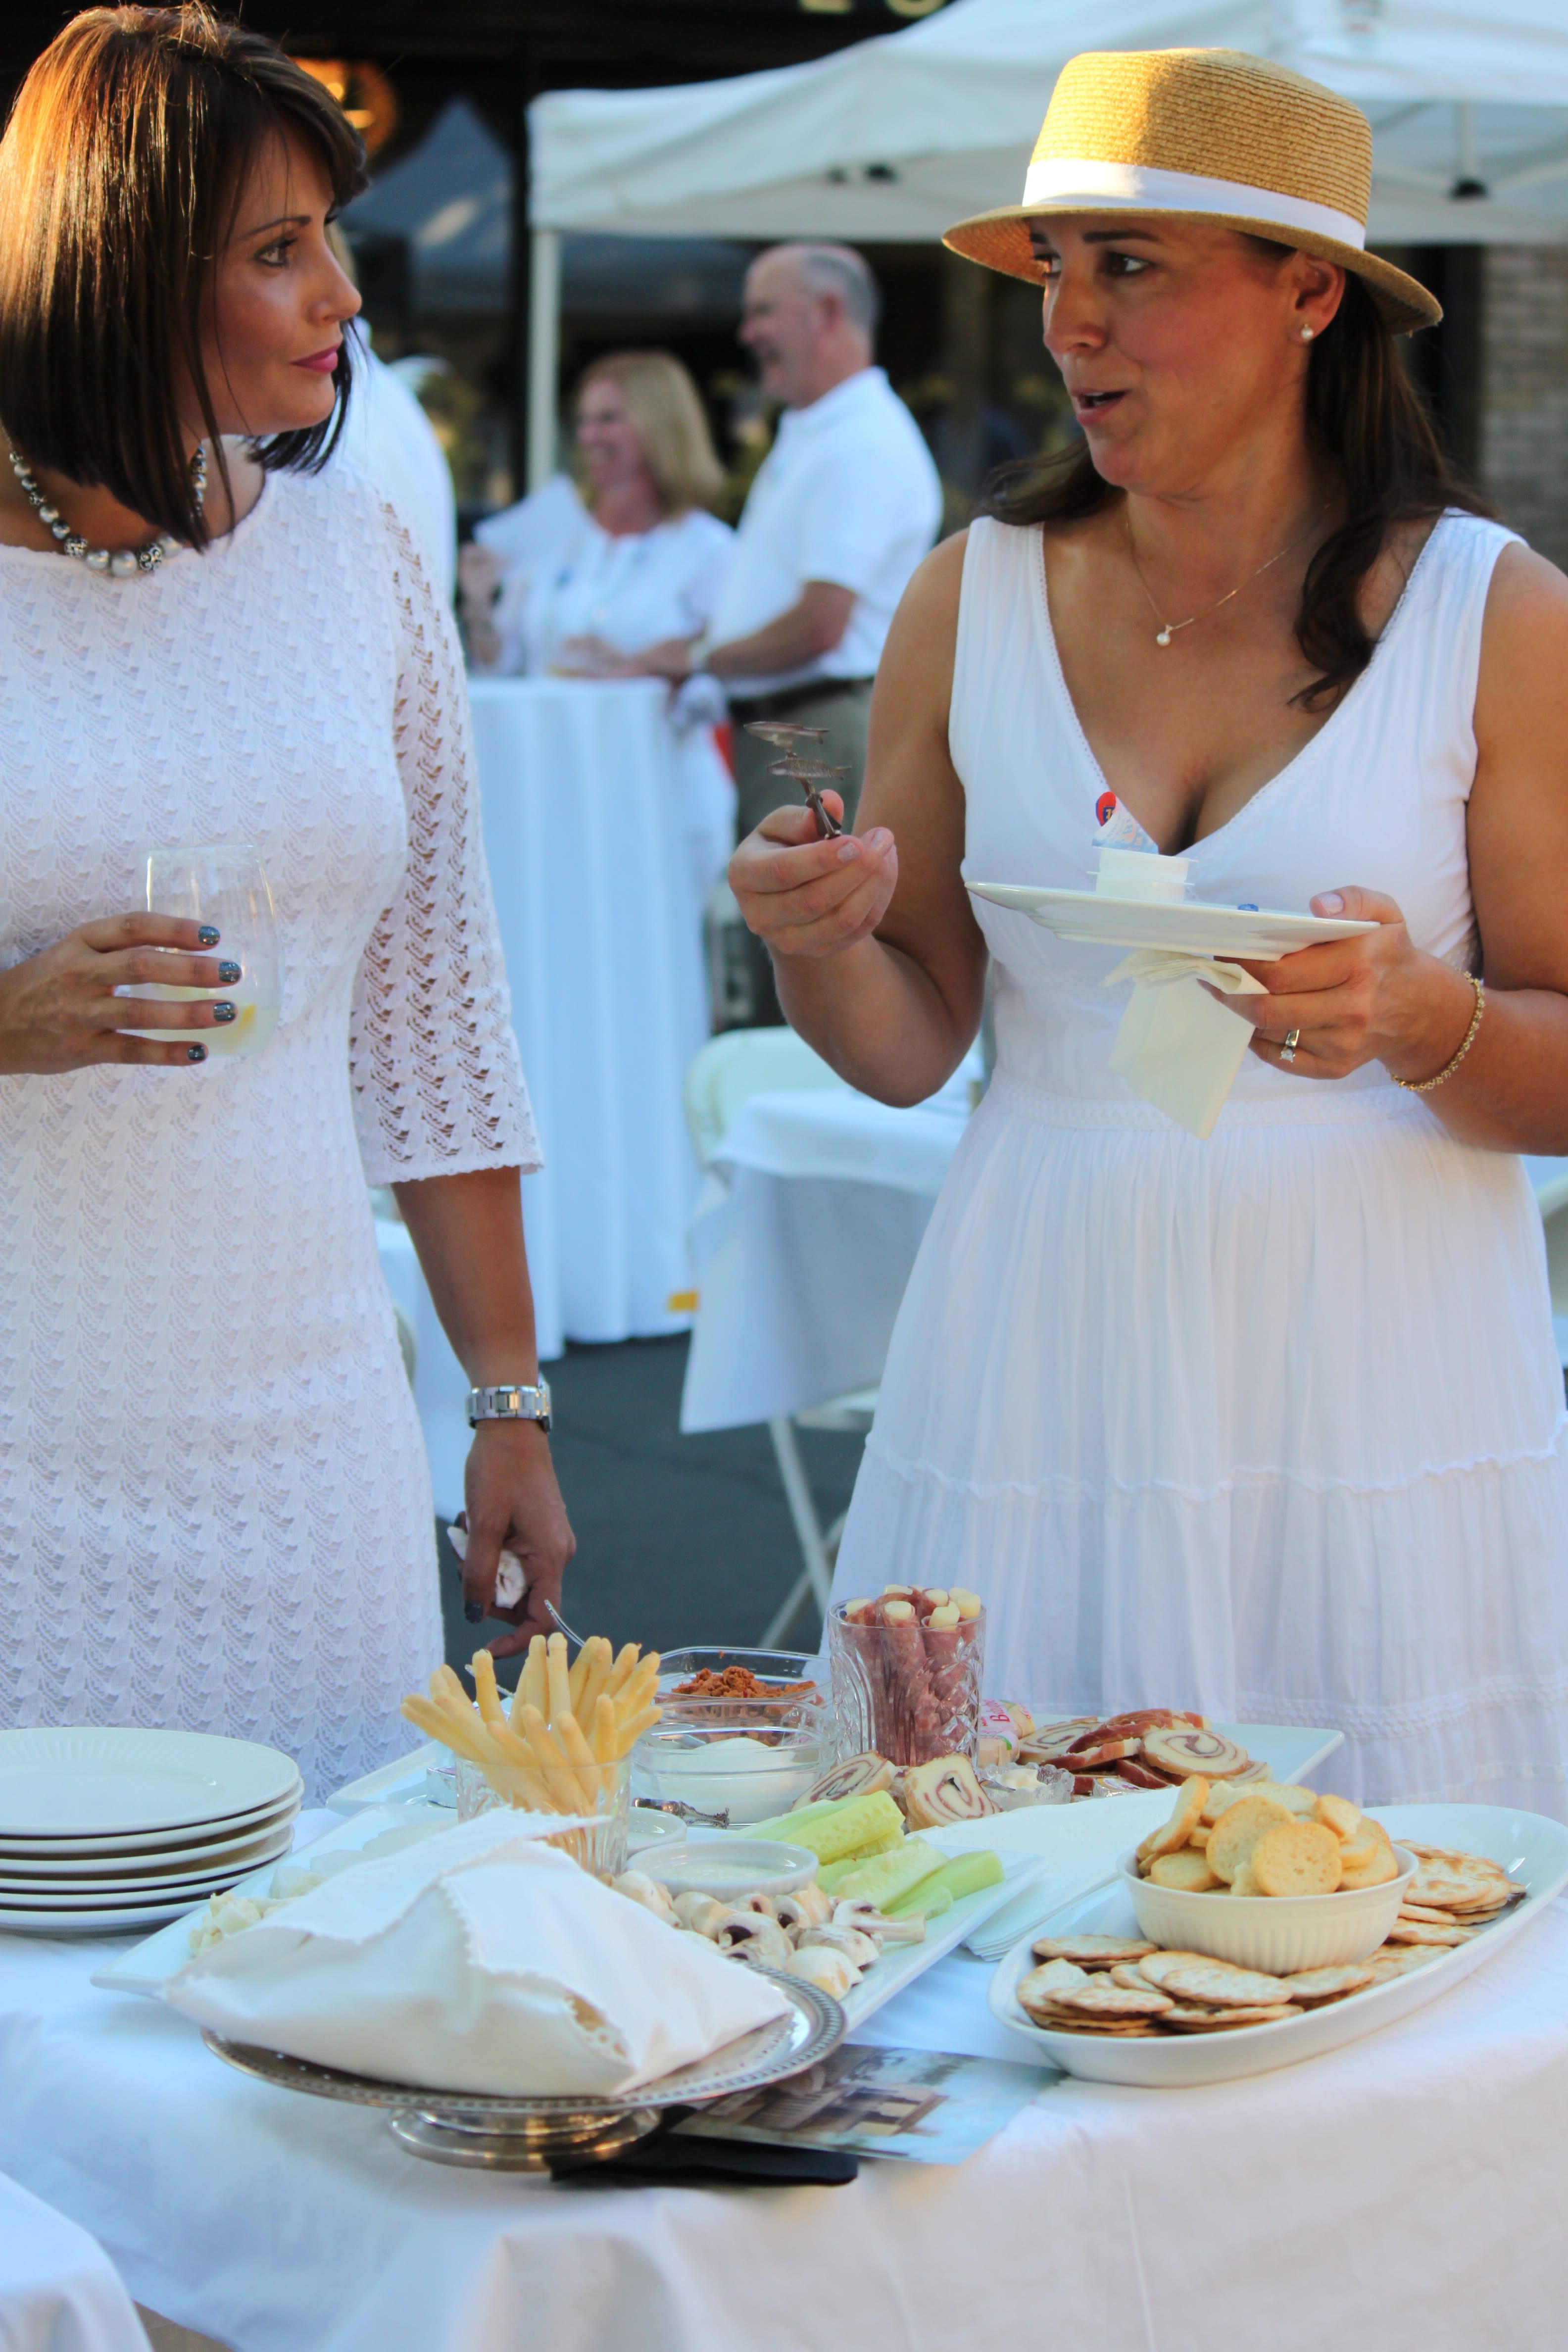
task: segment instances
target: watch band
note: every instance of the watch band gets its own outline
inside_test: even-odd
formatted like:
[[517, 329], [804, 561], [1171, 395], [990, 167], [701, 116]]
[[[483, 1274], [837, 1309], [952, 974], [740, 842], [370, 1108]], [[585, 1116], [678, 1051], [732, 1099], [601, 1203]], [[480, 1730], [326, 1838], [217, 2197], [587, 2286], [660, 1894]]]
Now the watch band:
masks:
[[523, 1420], [536, 1422], [547, 1434], [552, 1427], [552, 1397], [548, 1383], [542, 1379], [536, 1385], [496, 1385], [469, 1388], [467, 1410], [470, 1428], [481, 1422], [495, 1420]]

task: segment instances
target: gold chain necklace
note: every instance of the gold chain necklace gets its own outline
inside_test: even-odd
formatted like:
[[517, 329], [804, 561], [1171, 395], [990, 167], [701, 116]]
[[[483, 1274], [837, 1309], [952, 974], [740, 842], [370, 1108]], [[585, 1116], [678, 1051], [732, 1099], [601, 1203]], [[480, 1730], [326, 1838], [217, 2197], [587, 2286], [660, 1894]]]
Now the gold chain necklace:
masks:
[[1165, 620], [1140, 566], [1132, 538], [1130, 511], [1124, 504], [1123, 512], [1130, 559], [1151, 607], [1162, 625], [1153, 642], [1162, 649], [1169, 646], [1173, 635], [1221, 609], [1301, 543], [1328, 510], [1326, 507], [1312, 517], [1306, 527], [1286, 545], [1215, 604], [1174, 625]]

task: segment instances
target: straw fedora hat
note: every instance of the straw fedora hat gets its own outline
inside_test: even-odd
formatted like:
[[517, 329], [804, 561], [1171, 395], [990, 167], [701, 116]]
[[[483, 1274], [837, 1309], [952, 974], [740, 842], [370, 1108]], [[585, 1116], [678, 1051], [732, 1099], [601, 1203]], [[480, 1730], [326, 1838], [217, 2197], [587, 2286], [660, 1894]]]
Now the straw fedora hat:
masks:
[[1056, 214], [1124, 214], [1131, 217], [1211, 221], [1272, 238], [1342, 266], [1365, 281], [1391, 331], [1399, 333], [1440, 320], [1441, 307], [1413, 278], [1364, 249], [1372, 163], [1371, 124], [1357, 107], [1330, 89], [1281, 66], [1239, 50], [1188, 49], [1085, 52], [1068, 61], [1058, 79], [1026, 181], [1023, 203], [974, 215], [946, 232], [947, 247], [1003, 274], [1039, 283], [1043, 268], [1031, 250], [1028, 223]]

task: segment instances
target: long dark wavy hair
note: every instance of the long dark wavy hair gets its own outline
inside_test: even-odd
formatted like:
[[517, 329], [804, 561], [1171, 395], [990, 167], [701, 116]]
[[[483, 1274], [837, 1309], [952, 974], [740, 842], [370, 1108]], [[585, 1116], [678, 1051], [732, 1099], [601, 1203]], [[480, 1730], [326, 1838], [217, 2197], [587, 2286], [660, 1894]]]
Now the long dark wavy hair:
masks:
[[[1312, 445], [1338, 475], [1345, 519], [1316, 551], [1307, 571], [1294, 631], [1302, 654], [1317, 675], [1291, 701], [1310, 712], [1334, 708], [1366, 668], [1376, 647], [1360, 612], [1360, 594], [1395, 524], [1436, 517], [1450, 507], [1479, 515], [1490, 511], [1474, 490], [1455, 474], [1394, 347], [1394, 340], [1361, 278], [1347, 273], [1342, 303], [1309, 355], [1306, 423]], [[1086, 443], [1079, 441], [1047, 457], [1023, 460], [998, 470], [988, 487], [982, 511], [1010, 525], [1029, 526], [1083, 519], [1110, 505], [1124, 494], [1098, 473]], [[1261, 252], [1281, 259], [1289, 248], [1268, 239], [1247, 237]]]

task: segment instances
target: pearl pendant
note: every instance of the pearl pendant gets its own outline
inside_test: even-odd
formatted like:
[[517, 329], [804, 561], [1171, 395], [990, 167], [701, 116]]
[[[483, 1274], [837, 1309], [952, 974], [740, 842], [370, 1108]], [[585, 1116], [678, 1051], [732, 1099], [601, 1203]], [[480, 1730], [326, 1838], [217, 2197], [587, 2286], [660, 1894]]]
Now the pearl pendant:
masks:
[[1156, 645], [1161, 647], [1168, 647], [1172, 641], [1172, 633], [1168, 626], [1158, 633], [1155, 641]]

